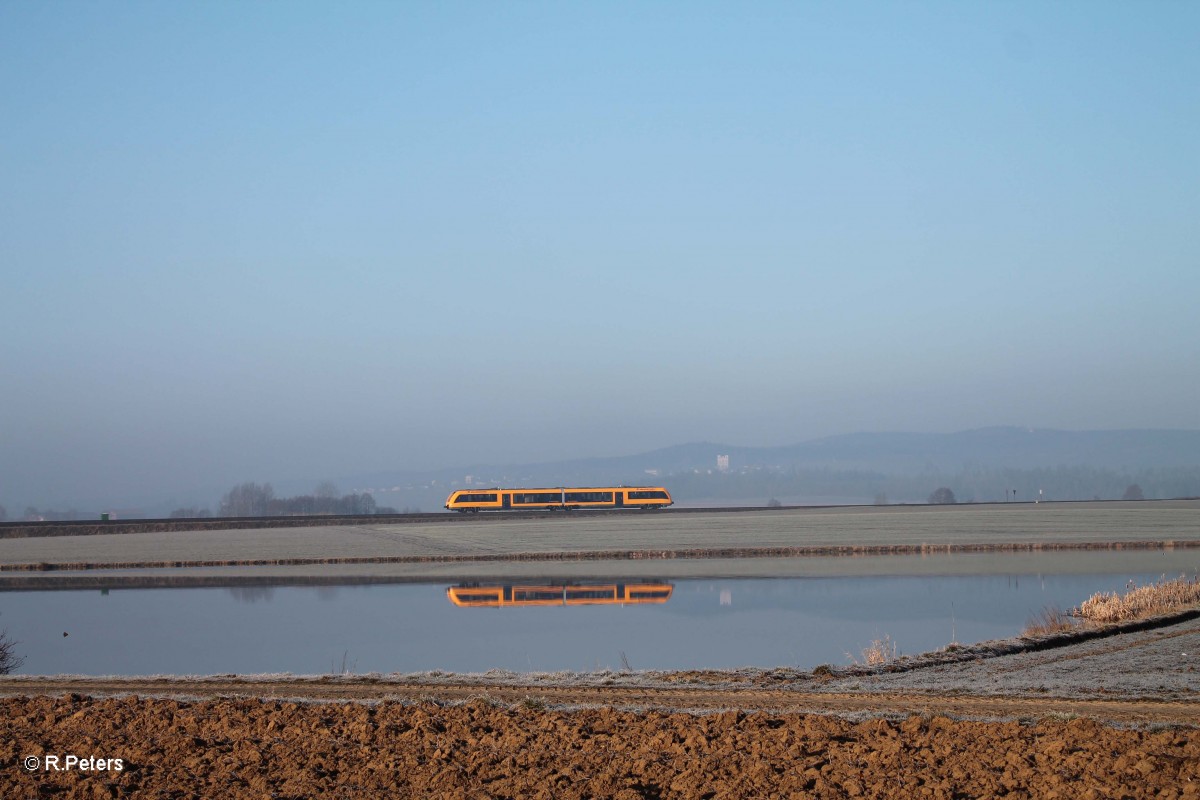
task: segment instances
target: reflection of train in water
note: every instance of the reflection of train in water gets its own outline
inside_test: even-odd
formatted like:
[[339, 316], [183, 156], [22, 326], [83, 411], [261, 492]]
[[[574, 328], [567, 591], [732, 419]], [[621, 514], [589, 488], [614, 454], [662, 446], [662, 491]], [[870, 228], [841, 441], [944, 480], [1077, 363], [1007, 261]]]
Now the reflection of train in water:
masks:
[[667, 583], [524, 585], [485, 586], [457, 586], [447, 588], [447, 596], [453, 604], [462, 607], [490, 607], [531, 606], [657, 604], [665, 603], [672, 595], [674, 585]]
[[623, 487], [561, 488], [462, 490], [452, 491], [445, 504], [445, 509], [463, 512], [477, 512], [482, 510], [561, 509], [585, 508], [590, 509], [621, 508], [655, 509], [673, 505], [673, 499], [664, 487]]

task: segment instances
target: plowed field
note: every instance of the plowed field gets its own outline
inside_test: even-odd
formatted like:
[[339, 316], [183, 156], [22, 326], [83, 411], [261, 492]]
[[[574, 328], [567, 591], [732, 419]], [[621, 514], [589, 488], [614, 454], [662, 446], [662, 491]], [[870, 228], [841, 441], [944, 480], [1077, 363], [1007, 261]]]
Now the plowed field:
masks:
[[[728, 712], [708, 714], [619, 711], [607, 708], [555, 712], [528, 702], [506, 707], [479, 698], [454, 707], [434, 703], [322, 704], [250, 699], [220, 699], [195, 702], [133, 697], [98, 699], [66, 694], [60, 697], [8, 698], [0, 702], [0, 795], [5, 797], [338, 798], [418, 797], [485, 798], [951, 797], [999, 796], [1049, 798], [1132, 797], [1196, 797], [1200, 788], [1200, 732], [1193, 728], [1153, 730], [1119, 729], [1091, 720], [1042, 719], [1033, 724], [955, 721], [939, 716], [857, 722], [817, 715]], [[120, 759], [120, 771], [46, 770], [47, 756]]]

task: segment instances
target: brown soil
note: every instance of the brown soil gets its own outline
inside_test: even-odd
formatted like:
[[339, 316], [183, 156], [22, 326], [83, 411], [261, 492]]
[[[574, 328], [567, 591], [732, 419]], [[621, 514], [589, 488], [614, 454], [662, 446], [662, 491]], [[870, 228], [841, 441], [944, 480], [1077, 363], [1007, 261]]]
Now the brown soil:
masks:
[[[542, 709], [535, 701], [506, 706], [481, 698], [454, 707], [431, 702], [408, 705], [398, 702], [325, 704], [253, 699], [178, 700], [130, 697], [102, 699], [67, 695], [0, 699], [0, 796], [15, 798], [167, 797], [171, 798], [446, 797], [510, 798], [899, 797], [1200, 797], [1200, 731], [1191, 727], [1157, 730], [1119, 729], [1091, 720], [1043, 719], [1033, 724], [954, 721], [937, 715], [858, 722], [813, 715], [728, 712], [707, 715], [589, 709], [571, 712]], [[122, 771], [27, 771], [20, 766], [27, 756], [68, 755], [122, 760]]]

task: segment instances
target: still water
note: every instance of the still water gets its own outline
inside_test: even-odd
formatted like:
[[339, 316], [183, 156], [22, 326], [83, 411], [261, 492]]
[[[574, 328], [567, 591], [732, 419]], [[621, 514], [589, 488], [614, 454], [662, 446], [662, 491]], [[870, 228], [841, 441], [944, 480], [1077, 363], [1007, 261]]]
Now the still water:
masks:
[[[634, 597], [635, 582], [570, 592], [586, 604], [564, 603], [564, 589], [544, 586], [532, 593], [492, 586], [492, 599], [439, 584], [391, 584], [356, 586], [151, 589], [13, 592], [0, 594], [0, 625], [17, 641], [25, 674], [167, 674], [383, 672], [444, 671], [475, 672], [496, 668], [520, 671], [619, 669], [670, 669], [790, 666], [808, 669], [821, 664], [845, 664], [874, 640], [888, 635], [905, 654], [939, 648], [953, 641], [966, 643], [1018, 635], [1030, 617], [1050, 605], [1069, 609], [1096, 591], [1124, 590], [1129, 579], [1144, 585], [1160, 578], [1160, 574], [1072, 575], [936, 576], [678, 580], [635, 583], [652, 589]], [[619, 590], [622, 602], [599, 602], [601, 594]]]

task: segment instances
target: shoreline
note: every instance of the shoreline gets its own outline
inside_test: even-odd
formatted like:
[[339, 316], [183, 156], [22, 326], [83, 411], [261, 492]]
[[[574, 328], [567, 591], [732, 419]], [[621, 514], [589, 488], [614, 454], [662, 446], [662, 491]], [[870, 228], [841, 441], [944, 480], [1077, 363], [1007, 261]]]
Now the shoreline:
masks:
[[[917, 707], [969, 718], [988, 718], [991, 714], [1041, 708], [1045, 714], [1072, 713], [1111, 722], [1138, 720], [1200, 726], [1200, 685], [1195, 680], [1151, 694], [1140, 687], [1088, 689], [1079, 663], [1076, 683], [1031, 694], [993, 685], [990, 693], [976, 688], [996, 683], [979, 676], [1011, 671], [1007, 664], [1039, 658], [1046, 664], [1097, 661], [1087, 668], [1096, 673], [1121, 674], [1120, 660], [1139, 648], [1150, 649], [1161, 639], [1183, 638], [1200, 646], [1200, 606], [1139, 620], [1084, 627], [1074, 631], [957, 645], [872, 665], [820, 666], [812, 670], [748, 667], [730, 670], [617, 671], [526, 673], [492, 669], [483, 673], [418, 672], [403, 673], [160, 675], [148, 676], [0, 675], [0, 697], [70, 694], [97, 696], [288, 698], [298, 702], [348, 701], [361, 702], [433, 700], [455, 703], [481, 696], [509, 704], [535, 698], [547, 707], [578, 708], [601, 706], [651, 708], [673, 712], [720, 708], [787, 713], [836, 713], [849, 710], [868, 717], [920, 712]], [[913, 676], [942, 673], [959, 669], [954, 685], [914, 687]], [[1117, 648], [1105, 640], [1122, 640]]]

